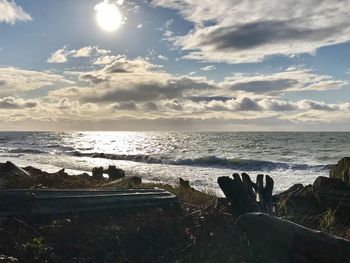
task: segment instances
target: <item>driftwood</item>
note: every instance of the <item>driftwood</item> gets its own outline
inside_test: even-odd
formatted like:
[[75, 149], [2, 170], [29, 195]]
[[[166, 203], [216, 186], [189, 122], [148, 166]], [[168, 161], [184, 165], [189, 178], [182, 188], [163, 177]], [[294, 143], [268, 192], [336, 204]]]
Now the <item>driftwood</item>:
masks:
[[350, 157], [343, 157], [336, 165], [332, 165], [330, 168], [330, 177], [333, 178], [337, 178], [342, 180], [342, 181], [348, 185], [350, 185]]
[[346, 240], [329, 235], [319, 231], [312, 230], [286, 220], [259, 213], [250, 213], [240, 216], [236, 223], [244, 234], [248, 242], [252, 254], [257, 262], [281, 263], [286, 262], [293, 262], [324, 263], [328, 262], [337, 263], [350, 262], [350, 242]]
[[229, 201], [231, 205], [232, 211], [233, 214], [238, 216], [245, 213], [254, 212], [262, 212], [272, 214], [272, 194], [274, 183], [273, 179], [267, 175], [265, 177], [266, 182], [264, 187], [264, 175], [260, 174], [257, 176], [256, 183], [252, 182], [248, 174], [244, 173], [243, 172], [241, 176], [235, 172], [232, 179], [228, 177], [218, 177], [218, 183], [224, 194]]
[[171, 206], [177, 204], [177, 200], [176, 196], [162, 189], [115, 189], [34, 189], [12, 190], [4, 190], [0, 191], [0, 218], [13, 217], [19, 216], [24, 217], [28, 217], [44, 215], [75, 214], [90, 212], [91, 213], [98, 213], [108, 211], [113, 211], [127, 208], [128, 209], [137, 207], [141, 208], [159, 206]]

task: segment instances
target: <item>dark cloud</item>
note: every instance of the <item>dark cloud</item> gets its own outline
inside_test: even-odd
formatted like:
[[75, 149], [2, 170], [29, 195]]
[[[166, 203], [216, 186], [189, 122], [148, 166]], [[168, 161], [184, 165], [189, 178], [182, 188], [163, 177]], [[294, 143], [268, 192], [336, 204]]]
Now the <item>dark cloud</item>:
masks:
[[4, 80], [0, 80], [0, 87], [3, 87], [7, 85], [7, 82]]
[[271, 21], [260, 21], [247, 24], [237, 27], [218, 27], [211, 31], [206, 35], [199, 36], [201, 40], [200, 43], [201, 46], [211, 46], [218, 50], [227, 49], [244, 50], [271, 43], [278, 42], [285, 42], [299, 40], [317, 41], [326, 37], [333, 33], [337, 29], [328, 27], [319, 29], [310, 29], [301, 27], [299, 28], [290, 26], [290, 21], [277, 21], [273, 20]]
[[156, 103], [152, 102], [148, 102], [144, 104], [143, 105], [143, 109], [145, 109], [147, 111], [157, 111], [158, 109], [158, 107]]
[[189, 99], [195, 102], [199, 102], [203, 101], [207, 102], [215, 100], [216, 101], [222, 101], [224, 102], [232, 99], [231, 97], [221, 96], [191, 96], [187, 99]]
[[238, 105], [240, 106], [236, 109], [239, 111], [261, 111], [262, 109], [258, 102], [254, 100], [247, 97], [245, 97], [241, 100], [240, 101]]
[[339, 106], [335, 105], [331, 105], [324, 102], [319, 101], [307, 100], [302, 100], [304, 101], [300, 101], [299, 104], [302, 107], [300, 108], [308, 109], [326, 111], [334, 111], [339, 110]]
[[240, 90], [248, 92], [252, 92], [258, 94], [274, 93], [286, 90], [291, 88], [298, 84], [298, 81], [294, 79], [280, 79], [278, 80], [262, 80], [246, 82], [239, 83], [235, 83], [229, 88], [232, 90]]
[[[186, 91], [198, 91], [213, 90], [216, 88], [204, 80], [193, 79], [185, 76], [186, 77], [174, 78], [170, 78], [165, 83], [162, 79], [152, 81], [148, 80], [145, 82], [142, 80], [138, 82], [131, 82], [134, 80], [126, 81], [124, 85], [122, 81], [113, 80], [107, 81], [106, 86], [96, 90], [91, 94], [89, 93], [89, 89], [84, 89], [85, 91], [80, 90], [80, 97], [85, 102], [108, 102], [133, 101], [137, 102], [144, 101], [150, 101], [166, 99], [170, 99], [183, 98]], [[94, 82], [96, 80], [90, 80]]]

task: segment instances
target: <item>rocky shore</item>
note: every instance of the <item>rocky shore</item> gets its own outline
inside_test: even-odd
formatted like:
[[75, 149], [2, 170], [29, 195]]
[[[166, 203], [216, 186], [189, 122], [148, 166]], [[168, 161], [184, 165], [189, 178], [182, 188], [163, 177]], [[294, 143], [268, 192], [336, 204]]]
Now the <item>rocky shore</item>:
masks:
[[[252, 182], [249, 175], [245, 174], [219, 179], [218, 182], [227, 198], [218, 198], [212, 194], [199, 192], [190, 186], [190, 182], [180, 179], [177, 187], [158, 184], [145, 184], [140, 177], [130, 177], [123, 171], [114, 166], [93, 168], [92, 175], [84, 174], [73, 176], [62, 170], [55, 173], [48, 173], [32, 167], [21, 168], [10, 162], [0, 164], [0, 189], [29, 188], [33, 189], [118, 188], [162, 188], [176, 195], [180, 206], [122, 210], [111, 213], [98, 213], [52, 216], [35, 219], [26, 217], [4, 218], [0, 220], [0, 262], [350, 262], [350, 244], [347, 240], [350, 236], [350, 218], [349, 209], [350, 199], [349, 170], [350, 158], [344, 158], [336, 165], [331, 167], [330, 177], [320, 177], [311, 185], [305, 186], [298, 184], [284, 192], [272, 197], [273, 180], [267, 176], [258, 175], [256, 183]], [[317, 233], [313, 229], [323, 231]]]

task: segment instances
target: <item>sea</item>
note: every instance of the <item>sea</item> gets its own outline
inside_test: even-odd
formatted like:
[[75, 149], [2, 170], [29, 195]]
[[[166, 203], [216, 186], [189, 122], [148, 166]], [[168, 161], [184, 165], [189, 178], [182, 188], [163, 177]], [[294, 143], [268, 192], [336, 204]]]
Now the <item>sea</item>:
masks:
[[350, 156], [350, 133], [338, 132], [0, 132], [0, 162], [11, 161], [20, 166], [33, 166], [53, 173], [63, 168], [73, 176], [79, 173], [86, 172], [91, 173], [92, 167], [114, 165], [125, 170], [127, 176], [140, 175], [145, 182], [161, 182], [176, 185], [180, 177], [190, 181], [191, 186], [199, 190], [222, 195], [217, 183], [217, 178], [221, 176], [230, 176], [234, 173], [246, 172], [255, 180], [256, 175], [261, 173], [270, 175], [275, 181], [274, 193], [277, 193], [287, 189], [296, 183], [310, 184], [319, 176], [329, 176], [329, 165], [337, 163], [342, 157]]

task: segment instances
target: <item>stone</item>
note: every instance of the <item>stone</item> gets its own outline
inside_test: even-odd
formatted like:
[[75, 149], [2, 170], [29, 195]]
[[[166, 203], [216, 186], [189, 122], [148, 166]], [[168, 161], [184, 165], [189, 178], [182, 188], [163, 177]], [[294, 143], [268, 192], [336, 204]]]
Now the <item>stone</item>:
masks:
[[104, 179], [103, 174], [104, 170], [103, 167], [96, 167], [92, 169], [92, 176], [94, 179], [98, 179], [99, 180]]
[[116, 166], [109, 166], [107, 170], [105, 171], [108, 175], [110, 180], [115, 180], [125, 177], [125, 173], [124, 170], [120, 169], [121, 168], [116, 168]]
[[188, 180], [185, 180], [181, 178], [179, 178], [179, 187], [182, 188], [190, 188], [190, 184]]
[[350, 185], [350, 157], [344, 157], [336, 164], [330, 166], [330, 177], [332, 178], [336, 178], [340, 179], [348, 185]]
[[286, 262], [324, 263], [328, 262], [337, 263], [349, 262], [350, 254], [350, 242], [344, 239], [332, 236], [322, 232], [313, 230], [283, 219], [260, 213], [249, 213], [241, 216], [237, 219], [236, 224], [240, 230], [244, 233], [250, 248], [251, 253], [257, 262], [281, 263]]
[[33, 183], [33, 179], [28, 172], [12, 163], [12, 162], [7, 161], [6, 163], [0, 163], [0, 188], [21, 188], [28, 187]]
[[322, 206], [325, 210], [330, 209], [338, 215], [343, 215], [350, 216], [350, 186], [345, 183], [345, 182], [338, 178], [318, 177], [315, 181], [313, 185], [313, 189]]
[[295, 215], [308, 216], [316, 216], [322, 213], [322, 208], [318, 198], [313, 189], [312, 185], [303, 186], [302, 184], [296, 184], [291, 187], [287, 190], [278, 194], [278, 195], [273, 196], [274, 203], [276, 204], [275, 209], [276, 214], [281, 216], [291, 214]]
[[142, 178], [137, 176], [134, 176], [130, 178], [132, 183], [135, 185], [141, 185], [142, 183]]

